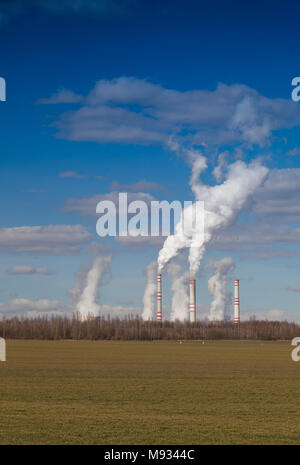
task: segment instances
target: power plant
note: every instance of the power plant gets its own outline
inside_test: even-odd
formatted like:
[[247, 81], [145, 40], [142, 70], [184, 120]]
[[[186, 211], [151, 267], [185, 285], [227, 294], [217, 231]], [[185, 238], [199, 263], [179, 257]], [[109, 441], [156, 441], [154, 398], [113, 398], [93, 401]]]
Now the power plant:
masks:
[[[189, 321], [192, 323], [196, 322], [196, 283], [194, 278], [189, 278], [189, 307], [188, 311], [189, 315]], [[233, 318], [234, 324], [240, 324], [240, 316], [239, 293], [239, 281], [237, 278], [234, 282], [234, 305]], [[157, 288], [156, 292], [157, 296], [157, 313], [156, 317], [158, 322], [162, 322], [162, 276], [159, 272], [157, 275]]]

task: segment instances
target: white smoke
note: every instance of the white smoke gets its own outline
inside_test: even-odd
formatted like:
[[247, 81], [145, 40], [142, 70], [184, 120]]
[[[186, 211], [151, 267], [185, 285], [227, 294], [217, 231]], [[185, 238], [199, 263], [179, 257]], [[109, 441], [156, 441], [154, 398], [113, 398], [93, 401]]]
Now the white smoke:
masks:
[[218, 155], [218, 163], [213, 170], [213, 174], [217, 182], [220, 183], [221, 181], [224, 177], [224, 173], [227, 167], [227, 159], [229, 154], [226, 150]]
[[202, 172], [206, 170], [207, 168], [207, 161], [200, 151], [196, 150], [187, 150], [186, 154], [191, 165], [191, 175], [189, 183], [193, 191], [193, 186], [197, 183], [199, 182], [199, 178]]
[[188, 309], [189, 299], [187, 291], [188, 287], [188, 279], [189, 277], [188, 272], [184, 272], [182, 266], [174, 262], [169, 264], [167, 271], [172, 276], [172, 282], [171, 289], [173, 293], [171, 307], [170, 321], [178, 320], [183, 321], [187, 319], [188, 313]]
[[80, 271], [76, 272], [76, 281], [73, 287], [67, 291], [67, 294], [70, 295], [72, 300], [71, 305], [76, 306], [82, 292], [84, 281], [84, 273]]
[[228, 308], [230, 304], [231, 300], [231, 293], [227, 289], [227, 278], [228, 272], [233, 271], [235, 267], [234, 263], [231, 257], [226, 257], [218, 261], [211, 259], [207, 262], [206, 267], [208, 268], [212, 267], [214, 271], [214, 275], [209, 278], [208, 283], [208, 291], [213, 297], [210, 307], [210, 311], [209, 320], [222, 320], [227, 319], [228, 315]]
[[269, 170], [258, 162], [254, 161], [248, 165], [244, 162], [239, 160], [228, 166], [228, 171], [227, 176], [223, 184], [212, 186], [207, 186], [198, 181], [191, 186], [197, 200], [204, 200], [204, 240], [201, 234], [194, 234], [191, 244], [189, 258], [191, 276], [196, 273], [200, 265], [201, 260], [205, 252], [207, 243], [211, 240], [217, 231], [226, 229], [234, 223], [238, 215], [246, 204], [249, 198], [264, 181], [267, 175]]
[[155, 301], [156, 287], [156, 283], [157, 263], [154, 261], [150, 262], [145, 269], [146, 277], [146, 285], [143, 298], [143, 309], [142, 318], [145, 320], [150, 320], [153, 318], [155, 310]]
[[184, 247], [189, 247], [189, 257], [190, 271], [191, 277], [195, 275], [200, 265], [201, 260], [205, 252], [206, 247], [217, 231], [226, 229], [234, 223], [238, 215], [245, 205], [248, 199], [263, 182], [268, 174], [268, 169], [256, 161], [247, 164], [240, 160], [228, 166], [226, 180], [221, 184], [212, 186], [203, 184], [199, 179], [200, 174], [205, 170], [207, 165], [205, 157], [199, 151], [191, 151], [186, 152], [192, 165], [192, 171], [190, 181], [190, 185], [195, 197], [195, 201], [204, 201], [204, 235], [202, 227], [198, 230], [193, 229], [193, 208], [189, 207], [185, 208], [179, 222], [176, 226], [174, 235], [168, 237], [159, 253], [158, 260], [158, 269], [161, 272], [168, 262], [176, 256]]
[[78, 300], [76, 309], [80, 315], [83, 319], [89, 316], [94, 316], [98, 314], [101, 306], [97, 302], [99, 293], [99, 289], [101, 282], [102, 278], [107, 270], [108, 270], [111, 259], [111, 255], [108, 256], [97, 256], [94, 260], [93, 264], [91, 268], [88, 272], [86, 278], [85, 286]]

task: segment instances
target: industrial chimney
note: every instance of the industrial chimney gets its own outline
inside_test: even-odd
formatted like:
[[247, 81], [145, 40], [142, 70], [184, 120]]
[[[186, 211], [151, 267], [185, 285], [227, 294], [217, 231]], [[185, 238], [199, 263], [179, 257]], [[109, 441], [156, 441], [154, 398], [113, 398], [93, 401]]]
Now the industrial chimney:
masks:
[[6, 342], [4, 338], [0, 337], [0, 361], [4, 361], [5, 363], [6, 359]]
[[239, 324], [240, 320], [240, 316], [239, 297], [239, 280], [235, 280], [234, 283], [234, 322], [235, 324]]
[[157, 321], [162, 321], [162, 295], [161, 278], [161, 274], [158, 274], [157, 277]]
[[192, 278], [190, 280], [190, 295], [189, 306], [190, 318], [190, 322], [195, 322], [196, 318], [196, 299], [195, 284], [195, 280], [196, 279]]

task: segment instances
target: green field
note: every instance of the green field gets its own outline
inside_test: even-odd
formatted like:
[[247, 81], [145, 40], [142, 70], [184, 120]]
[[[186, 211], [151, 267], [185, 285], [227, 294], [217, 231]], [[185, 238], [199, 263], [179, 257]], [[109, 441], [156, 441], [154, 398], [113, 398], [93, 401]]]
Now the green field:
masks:
[[7, 362], [0, 362], [0, 444], [225, 444], [298, 444], [300, 435], [300, 363], [292, 362], [290, 342], [219, 341], [197, 342], [175, 342], [53, 341], [7, 340]]

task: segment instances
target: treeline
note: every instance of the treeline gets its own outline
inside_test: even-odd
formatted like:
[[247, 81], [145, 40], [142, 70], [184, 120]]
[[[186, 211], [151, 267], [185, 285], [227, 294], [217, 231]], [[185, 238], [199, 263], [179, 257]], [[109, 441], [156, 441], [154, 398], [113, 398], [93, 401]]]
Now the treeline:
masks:
[[72, 318], [57, 316], [47, 316], [31, 318], [21, 317], [3, 318], [0, 322], [0, 336], [13, 339], [24, 339], [57, 340], [63, 339], [112, 340], [138, 340], [142, 341], [157, 340], [186, 340], [229, 339], [288, 340], [300, 335], [300, 326], [294, 323], [283, 321], [276, 321], [258, 320], [252, 318], [237, 325], [227, 321], [212, 322], [206, 321], [198, 321], [192, 324], [188, 322], [166, 321], [160, 323], [153, 321], [144, 321], [139, 317], [129, 315], [123, 318], [97, 317], [81, 320], [78, 314], [74, 314]]

